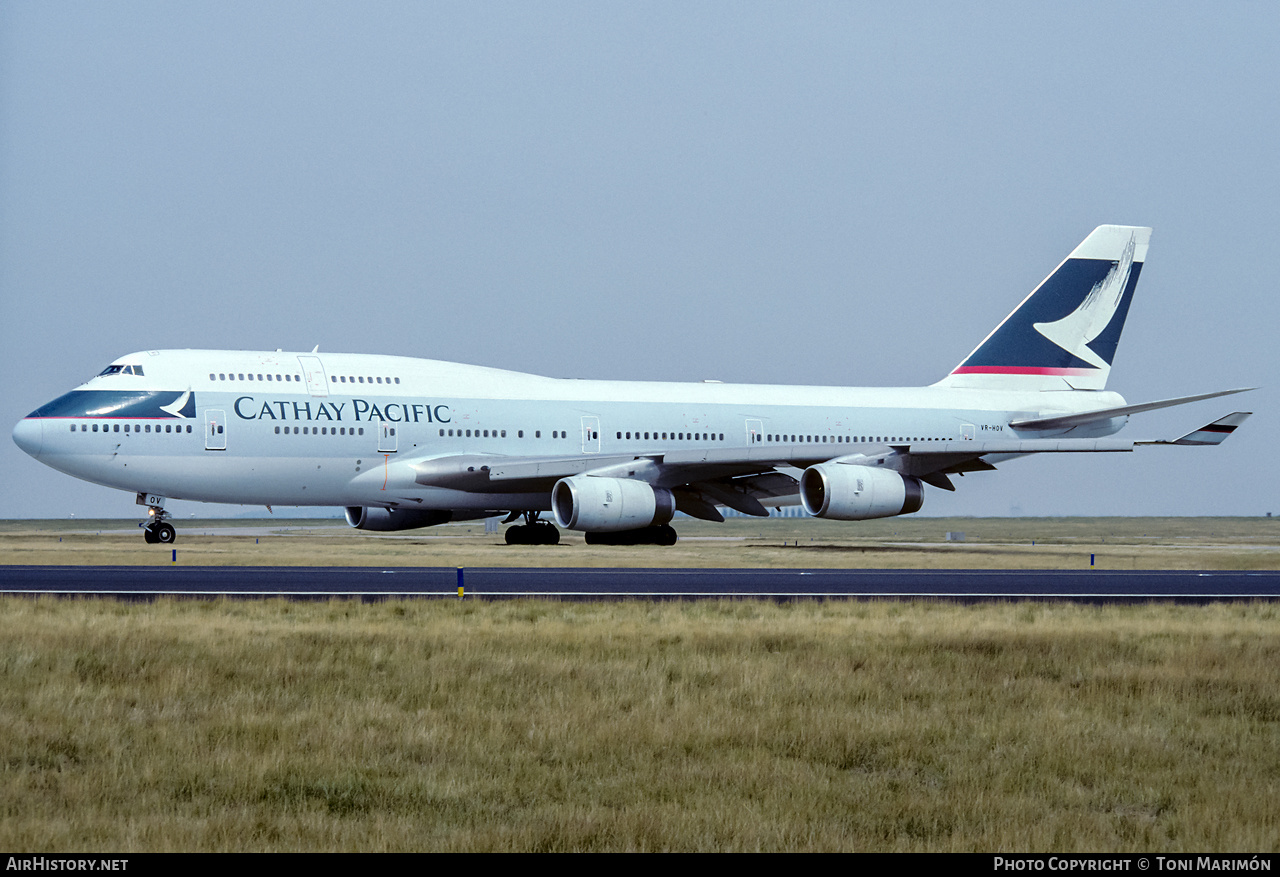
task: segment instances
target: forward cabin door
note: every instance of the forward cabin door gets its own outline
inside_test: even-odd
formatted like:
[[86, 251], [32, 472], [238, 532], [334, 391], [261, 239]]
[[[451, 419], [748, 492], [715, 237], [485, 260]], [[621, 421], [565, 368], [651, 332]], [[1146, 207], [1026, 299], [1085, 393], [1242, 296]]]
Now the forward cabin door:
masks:
[[755, 419], [746, 419], [746, 439], [749, 446], [758, 443], [763, 442], [763, 425], [761, 420]]

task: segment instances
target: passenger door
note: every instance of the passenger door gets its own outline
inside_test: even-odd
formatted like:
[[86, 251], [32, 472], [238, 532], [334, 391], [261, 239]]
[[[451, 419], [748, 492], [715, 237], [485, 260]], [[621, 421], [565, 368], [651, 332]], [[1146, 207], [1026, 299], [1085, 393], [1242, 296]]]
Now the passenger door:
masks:
[[378, 451], [381, 453], [393, 453], [398, 451], [398, 442], [397, 429], [395, 424], [382, 420], [375, 420], [378, 437]]
[[206, 450], [223, 450], [227, 449], [225, 429], [225, 414], [224, 410], [206, 409], [206, 423], [205, 432]]
[[601, 444], [599, 434], [599, 418], [595, 416], [582, 416], [581, 420], [582, 438], [582, 452], [592, 454], [600, 452]]

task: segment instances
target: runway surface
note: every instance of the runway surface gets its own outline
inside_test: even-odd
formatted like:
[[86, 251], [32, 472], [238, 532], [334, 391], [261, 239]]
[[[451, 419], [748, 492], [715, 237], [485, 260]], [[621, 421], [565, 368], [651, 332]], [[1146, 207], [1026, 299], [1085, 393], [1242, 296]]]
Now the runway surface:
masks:
[[105, 596], [127, 599], [152, 599], [159, 596], [316, 599], [333, 598], [458, 597], [460, 583], [466, 598], [552, 597], [573, 599], [820, 598], [986, 600], [1065, 600], [1094, 603], [1164, 601], [1190, 603], [1280, 599], [1280, 571], [1214, 571], [874, 570], [542, 568], [339, 567], [182, 567], [0, 566], [0, 593], [24, 595]]

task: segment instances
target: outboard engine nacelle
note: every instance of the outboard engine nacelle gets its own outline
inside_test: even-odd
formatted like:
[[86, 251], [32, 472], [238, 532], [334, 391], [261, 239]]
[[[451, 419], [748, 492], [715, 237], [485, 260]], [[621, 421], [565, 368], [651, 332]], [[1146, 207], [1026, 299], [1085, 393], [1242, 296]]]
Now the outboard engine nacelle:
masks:
[[345, 516], [348, 523], [353, 528], [372, 531], [396, 531], [421, 528], [446, 523], [453, 519], [453, 513], [448, 510], [389, 509], [378, 507], [345, 507]]
[[665, 524], [671, 520], [675, 511], [675, 501], [671, 490], [656, 488], [645, 482], [635, 480], [583, 475], [558, 480], [552, 491], [552, 509], [557, 522], [563, 528], [594, 532], [626, 531]]
[[825, 463], [810, 467], [803, 472], [800, 482], [800, 497], [807, 514], [823, 518], [842, 520], [860, 520], [901, 515], [916, 512], [923, 506], [923, 487], [918, 479], [891, 470], [851, 464]]

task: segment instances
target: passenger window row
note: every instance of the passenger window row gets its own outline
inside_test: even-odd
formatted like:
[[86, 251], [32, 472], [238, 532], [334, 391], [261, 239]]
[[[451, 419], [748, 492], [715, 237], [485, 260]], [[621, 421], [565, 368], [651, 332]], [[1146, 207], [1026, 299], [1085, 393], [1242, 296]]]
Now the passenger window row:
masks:
[[[164, 424], [163, 431], [160, 424], [155, 424], [153, 429], [153, 424], [123, 424], [123, 432], [128, 433], [132, 432], [137, 433], [180, 433], [184, 432], [184, 424]], [[70, 432], [99, 432], [99, 424], [74, 423], [70, 425]], [[101, 425], [101, 432], [122, 432], [121, 424], [104, 424]], [[185, 433], [191, 433], [193, 427], [189, 424], [185, 424]]]
[[[507, 430], [487, 429], [449, 429], [441, 428], [438, 433], [442, 437], [484, 437], [488, 438], [507, 437]], [[567, 438], [569, 432], [562, 430], [552, 430], [551, 438]], [[516, 438], [525, 438], [525, 430], [517, 430]], [[533, 438], [541, 438], [541, 430], [534, 430]]]
[[[208, 378], [212, 381], [225, 381], [246, 380], [251, 381], [255, 380], [255, 373], [210, 373]], [[301, 375], [277, 374], [274, 375], [274, 382], [302, 382]], [[273, 374], [256, 373], [256, 381], [273, 381]]]
[[[209, 381], [261, 381], [272, 382], [302, 382], [302, 376], [297, 374], [245, 373], [209, 373]], [[400, 384], [400, 377], [364, 376], [355, 376], [335, 375], [331, 377], [331, 383], [339, 383]], [[141, 367], [133, 367], [135, 372], [129, 372], [127, 367], [112, 366], [102, 374], [115, 373], [112, 369], [126, 368], [125, 373], [141, 374]]]
[[[635, 431], [634, 439], [650, 440], [651, 435], [654, 440], [667, 440], [716, 441], [724, 441], [724, 433], [708, 433], [662, 432], [645, 432]], [[632, 432], [616, 432], [616, 438], [630, 440], [634, 437]]]
[[[638, 431], [634, 433], [634, 440], [647, 439], [667, 439], [699, 441], [724, 441], [724, 433], [676, 433], [642, 432]], [[507, 430], [455, 429], [440, 428], [439, 433], [440, 437], [507, 437]], [[559, 439], [569, 438], [569, 432], [565, 430], [552, 430], [550, 438]], [[633, 433], [620, 431], [615, 434], [618, 439], [633, 439]], [[599, 440], [599, 432], [592, 430], [589, 440]], [[524, 430], [517, 430], [516, 438], [525, 438]], [[541, 438], [541, 430], [535, 430], [533, 438]]]
[[857, 440], [857, 437], [819, 435], [803, 435], [767, 434], [765, 440], [769, 442], [832, 443], [846, 443]]
[[947, 439], [912, 437], [858, 436], [827, 436], [770, 434], [766, 436], [766, 441], [775, 442], [834, 443], [852, 443], [920, 441], [943, 441]]
[[337, 376], [331, 376], [331, 382], [336, 383], [355, 383], [400, 384], [400, 378], [384, 377], [347, 376], [339, 375]]
[[[364, 436], [364, 427], [321, 427], [275, 426], [275, 434], [299, 434], [306, 435], [310, 434], [319, 435], [341, 435]], [[394, 435], [394, 428], [390, 433]]]
[[[482, 430], [478, 429], [456, 429], [456, 437], [469, 437], [475, 437], [496, 438], [498, 437], [507, 438], [507, 430], [487, 429]], [[455, 429], [448, 429], [440, 428], [439, 435], [443, 437], [455, 437]], [[517, 437], [524, 438], [524, 431], [520, 429], [517, 433]], [[538, 430], [535, 437], [540, 437], [541, 434]]]

